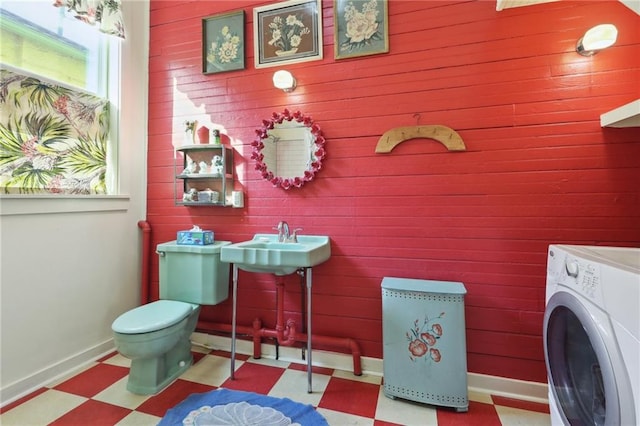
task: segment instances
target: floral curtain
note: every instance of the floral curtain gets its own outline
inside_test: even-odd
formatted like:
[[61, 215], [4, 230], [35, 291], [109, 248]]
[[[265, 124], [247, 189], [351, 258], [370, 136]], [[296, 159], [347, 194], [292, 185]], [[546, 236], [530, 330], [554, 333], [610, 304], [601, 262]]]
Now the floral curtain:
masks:
[[109, 105], [108, 100], [2, 68], [0, 72], [0, 187], [4, 193], [106, 194], [107, 144], [109, 136]]
[[89, 24], [94, 25], [99, 24], [99, 30], [104, 33], [125, 39], [125, 35], [121, 7], [121, 0], [55, 0], [54, 6], [59, 7], [65, 7], [70, 11], [75, 13], [75, 17]]

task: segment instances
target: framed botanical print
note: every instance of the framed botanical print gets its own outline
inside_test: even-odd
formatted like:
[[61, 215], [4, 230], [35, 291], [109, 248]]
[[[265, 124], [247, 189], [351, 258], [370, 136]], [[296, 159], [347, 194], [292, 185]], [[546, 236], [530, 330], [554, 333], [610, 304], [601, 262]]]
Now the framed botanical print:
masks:
[[255, 68], [261, 68], [322, 59], [323, 55], [322, 44], [322, 9], [320, 0], [291, 0], [259, 7], [253, 9], [254, 43], [254, 52]]
[[340, 59], [384, 53], [389, 52], [388, 19], [388, 0], [334, 0], [334, 53], [335, 59]]
[[202, 20], [202, 73], [209, 74], [237, 70], [241, 70], [245, 68], [245, 15], [243, 10], [234, 12], [207, 17]]

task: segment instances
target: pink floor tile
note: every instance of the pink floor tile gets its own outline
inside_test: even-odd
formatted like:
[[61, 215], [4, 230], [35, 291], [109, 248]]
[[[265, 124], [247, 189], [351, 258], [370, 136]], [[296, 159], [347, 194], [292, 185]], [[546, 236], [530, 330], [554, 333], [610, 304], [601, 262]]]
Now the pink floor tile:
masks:
[[217, 388], [207, 385], [178, 379], [159, 394], [152, 397], [139, 406], [136, 411], [161, 417], [163, 417], [167, 410], [175, 406], [185, 399], [190, 395], [194, 393], [206, 393]]
[[380, 387], [377, 385], [332, 377], [328, 384], [318, 405], [319, 408], [323, 408], [361, 416], [370, 418], [374, 418], [375, 414], [378, 396]]
[[266, 395], [280, 378], [285, 370], [282, 368], [268, 366], [247, 362], [235, 371], [235, 380], [227, 379], [222, 385], [223, 388], [245, 391], [260, 393]]
[[106, 364], [99, 364], [58, 385], [54, 389], [90, 398], [94, 396], [100, 392], [113, 384], [117, 381], [128, 375], [129, 369], [125, 367], [117, 366]]
[[74, 426], [81, 425], [104, 426], [110, 426], [114, 425], [131, 413], [131, 410], [121, 407], [93, 400], [88, 400], [76, 408], [65, 414], [48, 426]]

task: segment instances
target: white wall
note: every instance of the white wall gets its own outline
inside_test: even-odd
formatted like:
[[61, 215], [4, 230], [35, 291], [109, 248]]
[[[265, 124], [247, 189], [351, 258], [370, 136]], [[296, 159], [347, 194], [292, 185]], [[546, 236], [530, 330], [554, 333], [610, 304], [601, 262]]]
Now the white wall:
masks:
[[127, 38], [122, 44], [122, 79], [119, 162], [121, 196], [64, 197], [0, 196], [0, 392], [2, 406], [41, 386], [55, 377], [113, 348], [110, 324], [121, 313], [139, 304], [141, 260], [141, 233], [136, 224], [146, 216], [146, 171], [149, 16], [149, 0], [124, 0]]

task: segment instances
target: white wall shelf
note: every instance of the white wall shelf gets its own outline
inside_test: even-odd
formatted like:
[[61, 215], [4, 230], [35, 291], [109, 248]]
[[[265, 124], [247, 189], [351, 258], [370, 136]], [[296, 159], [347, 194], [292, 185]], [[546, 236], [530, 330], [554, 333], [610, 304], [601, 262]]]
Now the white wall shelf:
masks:
[[600, 119], [601, 127], [613, 127], [617, 128], [630, 127], [640, 127], [640, 99], [638, 99], [601, 115]]

